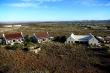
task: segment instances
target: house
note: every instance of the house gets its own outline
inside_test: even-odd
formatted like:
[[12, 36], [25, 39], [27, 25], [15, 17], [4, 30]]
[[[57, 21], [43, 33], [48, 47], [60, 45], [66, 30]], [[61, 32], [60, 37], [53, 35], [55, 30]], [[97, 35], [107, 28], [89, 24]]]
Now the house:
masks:
[[36, 38], [38, 43], [40, 43], [49, 41], [49, 33], [47, 32], [36, 32], [38, 33], [34, 33], [34, 37]]
[[23, 41], [23, 36], [22, 32], [15, 32], [17, 33], [13, 33], [3, 34], [3, 38], [4, 38], [6, 44], [10, 44], [13, 45], [15, 43], [22, 43]]
[[67, 38], [65, 43], [79, 43], [93, 45], [99, 45], [100, 43], [99, 42], [91, 33], [87, 35], [74, 35], [73, 33]]

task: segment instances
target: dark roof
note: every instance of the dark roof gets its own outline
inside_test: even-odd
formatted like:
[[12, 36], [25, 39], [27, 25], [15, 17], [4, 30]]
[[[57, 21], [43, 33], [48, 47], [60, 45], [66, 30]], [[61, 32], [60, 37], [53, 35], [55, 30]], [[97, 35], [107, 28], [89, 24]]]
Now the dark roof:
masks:
[[35, 33], [35, 34], [37, 38], [42, 38], [40, 39], [44, 38], [48, 38], [49, 36], [48, 32], [39, 32]]
[[14, 39], [22, 38], [22, 36], [21, 32], [19, 32], [21, 33], [18, 32], [14, 33], [4, 34], [4, 35], [6, 39], [11, 39], [9, 40]]

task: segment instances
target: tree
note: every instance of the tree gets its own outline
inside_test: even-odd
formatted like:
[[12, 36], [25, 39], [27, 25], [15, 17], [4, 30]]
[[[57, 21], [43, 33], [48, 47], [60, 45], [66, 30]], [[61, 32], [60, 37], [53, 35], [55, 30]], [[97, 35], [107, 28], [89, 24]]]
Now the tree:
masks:
[[66, 40], [66, 36], [59, 36], [55, 37], [53, 41], [64, 43]]

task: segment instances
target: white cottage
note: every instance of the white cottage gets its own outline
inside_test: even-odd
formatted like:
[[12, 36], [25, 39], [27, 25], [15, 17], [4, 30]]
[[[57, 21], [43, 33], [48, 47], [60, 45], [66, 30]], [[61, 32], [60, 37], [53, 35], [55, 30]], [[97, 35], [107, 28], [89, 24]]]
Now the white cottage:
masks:
[[72, 33], [67, 39], [65, 43], [85, 43], [91, 45], [99, 45], [100, 43], [99, 42], [91, 33], [87, 35], [75, 35]]
[[23, 41], [23, 36], [22, 32], [15, 32], [17, 33], [13, 33], [3, 34], [3, 37], [6, 43], [6, 44], [10, 44], [13, 45], [15, 43], [22, 43]]
[[39, 44], [40, 43], [41, 43], [49, 41], [49, 33], [47, 32], [38, 32], [33, 34], [37, 40]]

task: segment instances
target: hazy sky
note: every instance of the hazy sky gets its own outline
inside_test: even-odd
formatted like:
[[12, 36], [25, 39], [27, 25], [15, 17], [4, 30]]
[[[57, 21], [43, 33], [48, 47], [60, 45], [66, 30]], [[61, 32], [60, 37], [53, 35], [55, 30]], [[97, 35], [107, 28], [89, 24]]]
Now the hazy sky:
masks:
[[66, 21], [73, 20], [101, 20], [110, 19], [110, 0], [0, 0], [0, 21], [63, 21], [68, 20]]

